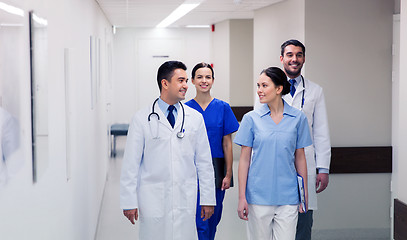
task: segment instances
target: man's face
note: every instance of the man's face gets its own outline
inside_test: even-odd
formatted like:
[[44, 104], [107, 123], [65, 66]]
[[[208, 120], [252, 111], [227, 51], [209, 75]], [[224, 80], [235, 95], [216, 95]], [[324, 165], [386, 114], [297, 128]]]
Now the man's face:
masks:
[[171, 79], [171, 81], [167, 81], [168, 98], [169, 97], [175, 103], [185, 99], [185, 97], [188, 87], [187, 83], [188, 81], [187, 75], [185, 70], [181, 69], [176, 69]]
[[284, 70], [289, 78], [294, 78], [300, 75], [301, 74], [301, 70], [305, 61], [305, 56], [303, 52], [301, 47], [292, 45], [285, 46], [284, 55], [279, 57], [282, 63], [283, 64]]

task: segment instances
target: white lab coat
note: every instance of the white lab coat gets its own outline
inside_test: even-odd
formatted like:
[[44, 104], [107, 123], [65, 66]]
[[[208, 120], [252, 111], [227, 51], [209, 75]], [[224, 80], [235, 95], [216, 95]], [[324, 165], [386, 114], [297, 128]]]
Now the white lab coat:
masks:
[[[127, 139], [122, 168], [121, 178], [120, 201], [122, 209], [139, 209], [140, 235], [140, 240], [190, 240], [197, 239], [197, 234], [195, 222], [197, 194], [197, 181], [199, 175], [200, 199], [200, 205], [216, 205], [214, 175], [210, 148], [202, 115], [184, 104], [185, 114], [185, 119], [184, 123], [185, 135], [183, 139], [178, 139], [177, 134], [181, 128], [182, 118], [182, 107], [179, 110], [174, 128], [171, 127], [166, 117], [156, 103], [155, 111], [160, 117], [159, 122], [155, 116], [151, 117], [150, 125], [147, 119], [151, 111], [151, 105], [135, 114], [130, 124]], [[153, 139], [157, 132], [159, 139]]]
[[[316, 168], [322, 168], [329, 169], [330, 165], [331, 153], [330, 137], [329, 132], [328, 123], [325, 100], [322, 88], [319, 85], [304, 78], [305, 84], [304, 102], [303, 111], [307, 117], [310, 129], [311, 136], [314, 144], [305, 148], [305, 152], [307, 164], [308, 180], [308, 204], [310, 210], [317, 210], [317, 197], [315, 185], [316, 181]], [[291, 94], [287, 94], [282, 98], [289, 104], [299, 109], [301, 108], [302, 95], [304, 90], [302, 82], [300, 82], [297, 87], [294, 95], [292, 98]]]

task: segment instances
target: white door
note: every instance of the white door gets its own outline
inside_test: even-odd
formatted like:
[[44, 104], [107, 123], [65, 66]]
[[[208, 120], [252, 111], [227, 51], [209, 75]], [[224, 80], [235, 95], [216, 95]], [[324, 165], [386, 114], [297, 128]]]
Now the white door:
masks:
[[137, 62], [139, 71], [137, 74], [136, 87], [137, 99], [137, 108], [139, 109], [147, 105], [150, 105], [153, 100], [159, 96], [159, 90], [156, 78], [157, 76], [157, 71], [160, 65], [166, 61], [173, 60], [183, 61], [184, 55], [185, 41], [183, 38], [171, 39], [165, 39], [139, 39], [137, 42]]

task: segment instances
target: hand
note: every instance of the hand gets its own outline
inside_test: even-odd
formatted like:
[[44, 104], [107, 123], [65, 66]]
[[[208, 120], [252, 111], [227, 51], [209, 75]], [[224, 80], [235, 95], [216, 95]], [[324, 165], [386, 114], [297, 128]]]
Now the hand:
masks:
[[248, 205], [246, 199], [239, 199], [238, 207], [237, 212], [238, 210], [238, 215], [240, 219], [245, 220], [246, 220], [247, 222], [249, 213], [248, 210]]
[[[305, 213], [305, 211], [303, 209], [303, 205], [302, 207], [303, 203], [300, 203], [299, 208], [299, 212], [301, 213]], [[305, 207], [306, 210], [309, 210], [307, 208], [307, 204]]]
[[230, 188], [231, 180], [231, 178], [226, 176], [223, 180], [222, 183], [221, 189], [222, 191]]
[[316, 192], [319, 193], [325, 190], [328, 185], [329, 181], [329, 174], [327, 173], [319, 173], [318, 175], [317, 173], [316, 184]]
[[201, 219], [202, 217], [204, 222], [205, 221], [211, 217], [213, 215], [214, 211], [214, 206], [201, 206]]
[[124, 216], [129, 219], [129, 220], [133, 225], [136, 223], [134, 222], [138, 220], [138, 209], [136, 208], [137, 209], [123, 210], [123, 212]]

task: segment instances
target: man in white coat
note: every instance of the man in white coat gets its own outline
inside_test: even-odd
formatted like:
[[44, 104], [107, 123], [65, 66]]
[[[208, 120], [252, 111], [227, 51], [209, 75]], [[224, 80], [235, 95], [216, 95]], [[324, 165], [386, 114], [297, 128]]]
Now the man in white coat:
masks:
[[121, 174], [120, 203], [124, 214], [134, 225], [136, 220], [140, 219], [139, 240], [174, 240], [197, 239], [195, 220], [197, 195], [197, 184], [199, 180], [202, 210], [201, 217], [206, 221], [213, 213], [214, 205], [216, 205], [214, 175], [210, 148], [202, 115], [198, 112], [180, 102], [184, 99], [188, 87], [187, 82], [186, 66], [182, 62], [174, 61], [168, 61], [161, 65], [157, 74], [157, 80], [160, 90], [160, 97], [149, 106], [137, 112], [130, 123]]
[[311, 232], [313, 221], [313, 210], [317, 210], [317, 194], [323, 191], [327, 187], [329, 180], [329, 170], [331, 155], [331, 148], [326, 108], [324, 96], [322, 88], [317, 84], [306, 79], [301, 74], [301, 70], [305, 61], [305, 47], [299, 40], [288, 40], [281, 45], [281, 54], [280, 59], [283, 65], [284, 70], [292, 86], [290, 93], [284, 96], [284, 100], [289, 104], [303, 111], [307, 117], [311, 135], [313, 142], [311, 146], [305, 148], [305, 152], [307, 164], [308, 176], [308, 197], [309, 201], [308, 205], [309, 211], [306, 213], [300, 213], [298, 219], [296, 240], [311, 240]]

